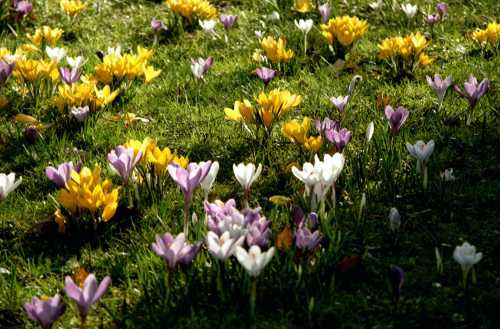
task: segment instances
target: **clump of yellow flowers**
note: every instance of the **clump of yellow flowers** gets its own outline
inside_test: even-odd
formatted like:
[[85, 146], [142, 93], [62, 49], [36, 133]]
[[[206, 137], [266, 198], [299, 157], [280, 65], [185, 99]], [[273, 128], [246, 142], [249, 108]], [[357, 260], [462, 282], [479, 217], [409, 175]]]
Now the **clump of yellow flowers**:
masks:
[[[64, 187], [60, 189], [58, 200], [59, 204], [73, 217], [80, 217], [86, 210], [94, 216], [98, 215], [99, 219], [105, 222], [109, 221], [115, 214], [118, 205], [119, 193], [120, 188], [113, 188], [112, 183], [110, 179], [101, 180], [101, 168], [97, 163], [92, 171], [89, 167], [84, 167], [78, 172], [74, 170], [71, 171], [71, 179], [67, 181]], [[60, 232], [64, 229], [64, 224], [66, 219], [60, 210], [57, 210], [55, 216], [56, 221], [59, 225]]]
[[300, 121], [294, 119], [289, 121], [284, 124], [281, 130], [282, 134], [286, 137], [292, 142], [303, 146], [305, 150], [316, 152], [321, 148], [323, 140], [321, 136], [307, 136], [310, 130], [311, 124], [311, 119], [308, 117], [304, 117], [301, 123]]
[[286, 63], [290, 61], [294, 56], [294, 52], [290, 49], [286, 49], [286, 45], [287, 43], [285, 39], [281, 37], [277, 40], [271, 37], [266, 37], [261, 41], [261, 45], [265, 52], [268, 59], [273, 63]]
[[367, 32], [368, 28], [368, 24], [366, 20], [361, 20], [357, 17], [344, 16], [340, 17], [336, 17], [331, 19], [325, 24], [321, 24], [320, 27], [322, 31], [322, 34], [326, 39], [329, 45], [332, 45], [336, 39], [342, 46], [346, 47], [350, 46], [357, 41]]
[[131, 81], [138, 77], [143, 77], [146, 84], [160, 75], [161, 70], [155, 70], [153, 66], [148, 65], [148, 62], [153, 55], [153, 51], [139, 46], [138, 45], [136, 54], [122, 54], [120, 48], [110, 49], [107, 54], [103, 57], [102, 62], [95, 66], [95, 76], [96, 80], [107, 85], [117, 85], [126, 80]]
[[119, 89], [112, 91], [109, 85], [105, 85], [102, 89], [99, 89], [95, 80], [87, 77], [82, 77], [82, 81], [71, 85], [62, 84], [58, 88], [58, 93], [53, 100], [56, 106], [62, 111], [74, 107], [78, 107], [89, 106], [93, 110], [104, 107], [112, 102], [119, 95]]
[[311, 11], [313, 7], [312, 1], [310, 0], [295, 0], [294, 9], [296, 11], [302, 13], [307, 13]]
[[491, 45], [495, 46], [500, 35], [500, 24], [499, 24], [495, 22], [492, 22], [487, 25], [486, 29], [479, 29], [471, 33], [473, 40], [474, 40], [479, 43], [482, 44], [490, 43]]
[[403, 37], [392, 37], [384, 39], [381, 42], [378, 46], [379, 51], [378, 58], [384, 60], [390, 59], [394, 60], [399, 58], [403, 65], [410, 64], [412, 69], [415, 64], [424, 66], [430, 64], [433, 60], [422, 51], [430, 44], [427, 40], [419, 31]]
[[262, 91], [257, 98], [258, 108], [254, 108], [249, 100], [239, 101], [235, 101], [233, 109], [225, 108], [224, 110], [227, 120], [239, 122], [246, 124], [254, 124], [258, 130], [262, 127], [268, 137], [270, 136], [272, 129], [274, 123], [290, 111], [290, 109], [297, 107], [302, 103], [302, 97], [298, 95], [292, 94], [289, 91], [285, 90], [274, 89], [267, 94]]
[[63, 11], [68, 15], [72, 17], [75, 17], [85, 9], [88, 5], [88, 3], [85, 3], [80, 0], [61, 0], [60, 2], [60, 6]]
[[59, 28], [52, 28], [48, 26], [44, 26], [41, 28], [36, 29], [33, 34], [28, 34], [27, 37], [36, 47], [41, 47], [44, 43], [54, 47], [57, 42], [61, 37], [64, 31]]
[[217, 11], [215, 7], [210, 4], [207, 0], [166, 0], [166, 3], [169, 7], [174, 13], [183, 17], [190, 22], [194, 19], [206, 19], [213, 18], [217, 16]]

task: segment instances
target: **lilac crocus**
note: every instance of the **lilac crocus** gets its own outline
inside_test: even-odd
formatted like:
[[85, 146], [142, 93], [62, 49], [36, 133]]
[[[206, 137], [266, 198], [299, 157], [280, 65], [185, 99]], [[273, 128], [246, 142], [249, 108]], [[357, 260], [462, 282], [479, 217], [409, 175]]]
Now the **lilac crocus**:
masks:
[[262, 248], [266, 248], [269, 244], [271, 236], [271, 227], [270, 229], [271, 222], [261, 215], [259, 207], [255, 209], [245, 209], [241, 212], [245, 215], [245, 221], [247, 225], [247, 229], [246, 240], [248, 246], [257, 245]]
[[385, 108], [385, 115], [387, 119], [392, 133], [394, 134], [398, 133], [401, 127], [407, 119], [409, 115], [409, 111], [405, 108], [401, 106], [400, 106], [395, 110], [389, 105], [388, 104]]
[[437, 94], [439, 107], [441, 107], [441, 105], [445, 96], [447, 89], [451, 86], [452, 82], [452, 76], [448, 76], [447, 78], [443, 80], [441, 76], [439, 74], [435, 74], [433, 79], [432, 77], [426, 76], [427, 82], [429, 86], [435, 90], [436, 94]]
[[447, 13], [448, 9], [448, 5], [445, 3], [441, 2], [436, 5], [436, 9], [440, 17], [444, 17]]
[[164, 259], [167, 264], [171, 269], [175, 268], [177, 264], [184, 264], [186, 265], [192, 262], [194, 258], [200, 249], [202, 243], [190, 244], [186, 241], [184, 233], [180, 233], [174, 238], [170, 233], [166, 233], [162, 236], [156, 234], [156, 241], [151, 245], [154, 252], [159, 256]]
[[399, 298], [402, 286], [404, 282], [404, 278], [405, 274], [403, 270], [403, 269], [398, 266], [394, 265], [391, 265], [389, 269], [388, 274], [389, 280], [396, 300], [399, 300]]
[[0, 61], [0, 88], [4, 85], [12, 73], [13, 70], [15, 66], [15, 63], [9, 63], [2, 61]]
[[84, 122], [90, 113], [89, 106], [79, 107], [77, 107], [73, 106], [70, 111], [74, 118], [79, 122]]
[[458, 93], [463, 97], [466, 98], [469, 103], [471, 109], [475, 107], [480, 98], [489, 90], [490, 86], [490, 81], [487, 79], [483, 79], [479, 84], [476, 78], [471, 74], [468, 79], [468, 80], [464, 82], [464, 92], [456, 85], [454, 85], [454, 90]]
[[329, 132], [340, 129], [339, 123], [335, 121], [328, 118], [326, 118], [322, 121], [321, 119], [317, 118], [315, 121], [315, 126], [317, 130], [320, 134], [325, 135]]
[[231, 239], [237, 239], [246, 234], [246, 226], [249, 216], [245, 217], [236, 207], [236, 203], [234, 199], [230, 199], [225, 203], [217, 199], [214, 203], [209, 203], [205, 200], [204, 206], [207, 217], [207, 222], [208, 230], [213, 232], [220, 236], [226, 232], [229, 232]]
[[45, 299], [44, 298], [40, 299], [34, 296], [31, 301], [24, 304], [24, 308], [28, 316], [31, 320], [39, 322], [43, 329], [50, 329], [55, 321], [65, 312], [66, 307], [61, 298], [57, 293], [54, 297]]
[[271, 80], [275, 77], [276, 73], [276, 71], [272, 69], [264, 67], [262, 67], [256, 69], [256, 75], [264, 82], [265, 86], [267, 86]]
[[322, 23], [326, 23], [328, 20], [331, 14], [332, 9], [330, 5], [331, 4], [325, 3], [322, 5], [318, 6], [318, 11], [321, 16]]
[[143, 153], [144, 152], [140, 151], [135, 156], [134, 153], [135, 153], [133, 148], [126, 148], [120, 145], [119, 145], [107, 155], [108, 162], [111, 166], [123, 179], [127, 185], [135, 167], [142, 157]]
[[64, 289], [69, 298], [75, 301], [77, 305], [80, 314], [81, 322], [84, 323], [92, 305], [96, 303], [104, 294], [108, 289], [111, 284], [112, 279], [108, 276], [106, 276], [99, 285], [94, 274], [89, 274], [84, 281], [83, 288], [81, 288], [75, 284], [73, 280], [70, 276], [66, 276]]
[[439, 14], [430, 14], [425, 17], [425, 19], [426, 23], [432, 26], [433, 25], [440, 21], [441, 17]]
[[198, 187], [208, 174], [212, 163], [211, 161], [205, 161], [202, 165], [195, 163], [190, 163], [186, 169], [176, 165], [172, 165], [172, 164], [168, 166], [168, 172], [172, 178], [182, 190], [184, 196], [185, 202], [190, 202], [192, 198], [194, 190]]
[[64, 83], [68, 84], [66, 85], [71, 85], [78, 81], [80, 78], [81, 73], [79, 69], [75, 67], [76, 68], [71, 68], [61, 67], [60, 69], [59, 67], [59, 72], [60, 76]]
[[325, 135], [329, 142], [335, 145], [338, 152], [342, 152], [342, 151], [347, 144], [351, 141], [352, 137], [352, 132], [350, 131], [346, 128], [343, 128], [339, 130], [335, 130], [327, 131]]
[[340, 96], [336, 97], [332, 97], [330, 98], [330, 102], [342, 113], [345, 109], [345, 108], [349, 101], [350, 97], [348, 96]]
[[27, 15], [32, 12], [33, 7], [31, 3], [27, 1], [19, 1], [15, 6], [15, 11], [22, 17], [26, 16]]
[[198, 79], [203, 79], [204, 76], [209, 69], [213, 64], [213, 57], [209, 56], [207, 59], [199, 58], [195, 60], [193, 59], [190, 61], [192, 62], [191, 66], [191, 70], [194, 76]]
[[314, 250], [318, 246], [321, 241], [322, 237], [320, 230], [318, 229], [319, 223], [316, 213], [312, 212], [307, 217], [303, 216], [299, 222], [295, 234], [295, 243], [297, 248], [303, 251], [310, 251]]
[[226, 30], [232, 28], [238, 18], [238, 16], [234, 15], [229, 15], [221, 14], [220, 16], [220, 20]]
[[71, 173], [74, 169], [73, 162], [65, 162], [56, 167], [49, 166], [45, 169], [45, 173], [48, 179], [54, 183], [58, 188], [63, 188], [68, 180], [69, 181], [71, 177]]
[[151, 27], [155, 32], [168, 31], [168, 29], [166, 25], [160, 20], [155, 18], [153, 18], [150, 23]]
[[33, 144], [34, 144], [40, 135], [40, 133], [37, 128], [37, 127], [33, 125], [28, 127], [27, 127], [23, 130], [23, 134], [27, 141]]

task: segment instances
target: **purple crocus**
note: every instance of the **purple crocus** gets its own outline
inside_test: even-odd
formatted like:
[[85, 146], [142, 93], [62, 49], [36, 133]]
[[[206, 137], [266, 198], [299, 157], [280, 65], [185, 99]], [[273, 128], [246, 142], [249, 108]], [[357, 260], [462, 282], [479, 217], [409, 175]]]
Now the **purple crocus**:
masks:
[[187, 243], [185, 237], [184, 233], [180, 233], [174, 238], [170, 233], [166, 233], [162, 236], [156, 234], [156, 241], [151, 245], [154, 252], [159, 256], [165, 260], [170, 269], [175, 268], [177, 264], [190, 264], [200, 249], [202, 243], [191, 244]]
[[78, 122], [84, 122], [88, 116], [90, 112], [89, 105], [82, 107], [77, 107], [73, 106], [70, 111], [71, 113]]
[[188, 203], [191, 201], [194, 191], [200, 184], [208, 174], [212, 163], [211, 161], [207, 161], [201, 165], [194, 163], [190, 163], [186, 169], [176, 165], [168, 165], [168, 171], [173, 180], [174, 180], [181, 189], [183, 193], [185, 202]]
[[463, 97], [466, 98], [469, 103], [471, 109], [473, 109], [481, 97], [489, 90], [490, 86], [490, 81], [487, 79], [483, 79], [479, 84], [476, 78], [471, 74], [466, 82], [464, 82], [464, 92], [456, 85], [454, 85], [454, 90], [458, 93]]
[[137, 163], [141, 160], [143, 154], [141, 150], [134, 156], [134, 148], [126, 148], [120, 145], [119, 145], [107, 155], [108, 161], [112, 167], [123, 179], [126, 185], [127, 184]]
[[7, 80], [10, 76], [15, 66], [15, 63], [9, 63], [2, 61], [0, 61], [0, 88], [5, 84]]
[[385, 108], [385, 115], [387, 119], [392, 133], [394, 134], [398, 133], [400, 129], [403, 124], [407, 119], [409, 115], [409, 111], [405, 108], [401, 106], [400, 106], [395, 110], [389, 105], [388, 104]]
[[168, 29], [166, 25], [160, 20], [155, 18], [153, 18], [150, 23], [151, 27], [155, 32], [168, 31]]
[[94, 274], [89, 274], [84, 281], [83, 288], [81, 288], [75, 284], [73, 280], [70, 276], [66, 276], [64, 289], [69, 298], [75, 301], [77, 305], [80, 314], [81, 322], [84, 323], [90, 309], [90, 307], [98, 301], [108, 289], [111, 283], [111, 279], [108, 275], [103, 279], [99, 285]]
[[341, 96], [337, 97], [332, 97], [330, 98], [330, 102], [342, 113], [345, 109], [345, 108], [349, 101], [350, 97], [348, 96]]
[[[318, 218], [316, 213], [312, 212], [307, 216], [303, 216], [299, 223], [295, 233], [295, 243], [297, 248], [303, 251], [310, 251], [314, 250], [318, 246], [321, 241], [322, 237], [321, 233], [318, 228], [319, 224]], [[297, 212], [297, 215], [303, 214], [302, 210], [299, 208], [301, 212]]]
[[16, 3], [15, 7], [15, 11], [22, 17], [23, 17], [27, 15], [32, 12], [33, 7], [31, 3], [27, 1], [20, 1]]
[[24, 304], [24, 308], [28, 316], [31, 320], [39, 322], [43, 329], [50, 329], [55, 321], [65, 312], [66, 307], [61, 298], [57, 293], [54, 297], [45, 299], [44, 298], [40, 299], [34, 296], [31, 301]]
[[448, 5], [445, 3], [441, 2], [436, 5], [436, 9], [440, 17], [444, 17], [447, 13], [448, 9]]
[[404, 282], [404, 278], [405, 274], [403, 270], [403, 269], [398, 266], [394, 265], [391, 265], [388, 274], [390, 283], [396, 300], [399, 300], [399, 298], [402, 286]]
[[213, 64], [213, 57], [209, 56], [206, 60], [202, 58], [199, 58], [195, 60], [193, 59], [190, 61], [192, 62], [191, 66], [191, 70], [193, 74], [197, 79], [201, 79], [203, 78], [205, 74]]
[[330, 5], [331, 4], [325, 3], [322, 5], [318, 6], [318, 9], [319, 13], [321, 16], [322, 23], [326, 23], [328, 20], [331, 14], [332, 9]]
[[326, 118], [322, 121], [319, 117], [315, 121], [315, 126], [317, 130], [320, 134], [325, 135], [329, 131], [337, 130], [340, 128], [339, 123], [335, 121], [328, 118]]
[[23, 130], [23, 134], [26, 139], [31, 143], [34, 144], [40, 135], [40, 133], [37, 128], [37, 127], [32, 125], [32, 126], [27, 127]]
[[447, 89], [451, 86], [452, 82], [452, 76], [448, 76], [447, 78], [443, 80], [439, 74], [435, 74], [433, 79], [432, 77], [426, 76], [427, 82], [429, 86], [435, 90], [436, 94], [437, 94], [439, 107], [440, 107], [442, 103], [446, 93]]
[[252, 209], [247, 208], [242, 211], [245, 217], [245, 223], [247, 224], [247, 228], [246, 241], [249, 246], [257, 245], [262, 248], [266, 248], [269, 244], [272, 232], [270, 228], [271, 222], [261, 215], [260, 208]]
[[237, 21], [238, 17], [239, 16], [233, 15], [229, 15], [221, 14], [220, 16], [220, 20], [226, 30], [232, 28], [235, 22]]
[[265, 86], [267, 86], [271, 80], [275, 77], [276, 73], [276, 71], [272, 69], [264, 67], [262, 67], [256, 69], [256, 75], [264, 82]]
[[72, 162], [66, 162], [61, 164], [57, 167], [49, 166], [45, 169], [45, 173], [48, 179], [54, 183], [58, 188], [63, 188], [68, 180], [70, 180], [72, 171], [75, 170]]
[[342, 151], [347, 144], [351, 141], [352, 137], [352, 132], [350, 131], [346, 128], [343, 128], [339, 130], [331, 130], [326, 132], [325, 135], [329, 142], [335, 145], [338, 152], [342, 152]]
[[59, 67], [59, 72], [60, 76], [64, 83], [68, 84], [66, 85], [71, 85], [78, 81], [80, 78], [81, 73], [77, 67], [73, 68], [71, 68], [61, 67], [60, 69]]
[[425, 19], [426, 23], [432, 26], [433, 25], [438, 22], [440, 21], [441, 17], [439, 14], [430, 14], [425, 17]]
[[230, 234], [230, 238], [237, 239], [246, 233], [246, 224], [250, 217], [248, 213], [246, 217], [236, 208], [236, 203], [234, 199], [230, 199], [225, 203], [219, 200], [212, 203], [205, 201], [204, 206], [207, 217], [207, 222], [208, 230], [213, 232], [220, 236], [227, 232]]

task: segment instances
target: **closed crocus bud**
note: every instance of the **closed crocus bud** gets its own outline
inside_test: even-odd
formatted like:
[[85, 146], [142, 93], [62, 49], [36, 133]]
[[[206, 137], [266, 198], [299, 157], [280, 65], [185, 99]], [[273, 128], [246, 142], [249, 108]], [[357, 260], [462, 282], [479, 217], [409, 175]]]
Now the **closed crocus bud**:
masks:
[[276, 71], [272, 69], [264, 67], [262, 67], [256, 69], [256, 75], [264, 82], [265, 86], [267, 86], [271, 80], [275, 77], [276, 73]]
[[54, 297], [50, 298], [41, 298], [33, 297], [31, 301], [24, 304], [24, 308], [30, 320], [35, 321], [39, 323], [43, 329], [50, 329], [55, 321], [65, 312], [66, 307], [61, 298], [57, 293]]
[[248, 193], [253, 183], [257, 180], [260, 175], [262, 171], [262, 164], [259, 164], [257, 168], [254, 163], [249, 163], [245, 165], [243, 162], [237, 165], [233, 163], [233, 171], [236, 178], [246, 193]]
[[45, 169], [45, 173], [48, 179], [52, 182], [59, 188], [64, 187], [66, 183], [71, 177], [71, 173], [74, 169], [73, 162], [61, 163], [58, 167], [49, 166]]
[[327, 22], [331, 14], [332, 9], [330, 5], [331, 4], [325, 3], [322, 5], [318, 6], [318, 12], [320, 13], [321, 19], [321, 20], [323, 24]]
[[372, 122], [370, 122], [367, 127], [365, 135], [365, 139], [367, 143], [372, 139], [374, 131], [374, 123]]
[[22, 181], [21, 177], [16, 181], [15, 177], [15, 173], [11, 173], [7, 175], [3, 173], [0, 173], [0, 201], [4, 200], [6, 197], [20, 185]]
[[339, 96], [337, 97], [332, 97], [331, 96], [330, 101], [341, 113], [344, 112], [346, 106], [349, 100], [349, 96]]
[[89, 110], [89, 106], [84, 106], [86, 107], [72, 107], [70, 111], [74, 118], [79, 122], [84, 122], [88, 116], [90, 112]]
[[409, 3], [405, 4], [402, 4], [401, 7], [402, 10], [408, 18], [413, 18], [416, 14], [418, 10], [418, 6], [417, 5], [413, 5]]
[[441, 18], [441, 16], [437, 14], [429, 14], [431, 15], [427, 15], [425, 18], [426, 23], [430, 25], [433, 25], [438, 22]]
[[24, 16], [28, 15], [32, 11], [33, 7], [31, 3], [27, 1], [19, 1], [16, 6], [15, 9], [16, 11], [19, 15]]
[[220, 20], [226, 30], [232, 28], [238, 18], [238, 16], [232, 15], [227, 15], [221, 14], [220, 16]]
[[405, 108], [401, 106], [400, 106], [395, 110], [389, 105], [388, 104], [385, 108], [385, 115], [387, 119], [392, 133], [394, 134], [398, 133], [401, 128], [401, 127], [407, 119], [409, 115], [409, 111]]
[[390, 283], [396, 300], [399, 300], [399, 298], [401, 291], [402, 286], [404, 282], [404, 278], [405, 274], [402, 268], [398, 266], [394, 265], [391, 265], [388, 274]]
[[442, 17], [446, 15], [448, 10], [448, 5], [445, 3], [441, 2], [437, 4], [436, 9], [439, 15]]
[[[205, 196], [205, 200], [208, 198], [208, 194], [214, 183], [218, 173], [219, 169], [219, 163], [216, 161], [214, 161], [211, 166], [209, 171], [207, 175], [204, 179], [200, 184], [200, 185], [204, 191]], [[204, 162], [200, 162], [199, 166], [203, 167], [205, 163]]]
[[27, 141], [33, 144], [35, 143], [39, 136], [39, 133], [36, 127], [34, 126], [29, 126], [23, 130], [24, 137], [28, 140]]
[[461, 246], [457, 246], [454, 251], [453, 256], [456, 262], [460, 264], [464, 272], [468, 272], [473, 266], [481, 260], [483, 256], [481, 252], [477, 253], [475, 246], [471, 245], [467, 242], [464, 242]]
[[154, 18], [153, 17], [150, 24], [152, 29], [156, 32], [167, 31], [168, 29], [162, 21], [158, 19]]
[[389, 221], [390, 229], [393, 231], [398, 231], [401, 225], [401, 217], [398, 210], [394, 207], [390, 209], [389, 216]]

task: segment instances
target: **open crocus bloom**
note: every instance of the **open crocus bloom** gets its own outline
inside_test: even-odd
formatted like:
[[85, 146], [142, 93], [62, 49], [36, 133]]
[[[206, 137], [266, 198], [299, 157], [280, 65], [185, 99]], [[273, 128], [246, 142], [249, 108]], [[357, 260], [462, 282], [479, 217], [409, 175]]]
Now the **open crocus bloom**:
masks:
[[53, 182], [56, 186], [60, 188], [64, 187], [66, 183], [71, 177], [71, 173], [74, 169], [73, 163], [71, 162], [66, 162], [68, 163], [63, 163], [61, 164], [56, 168], [52, 166], [48, 166], [45, 170], [46, 175], [49, 180]]
[[209, 56], [206, 60], [202, 58], [195, 59], [197, 60], [192, 59], [191, 70], [194, 76], [198, 79], [202, 79], [207, 71], [212, 66], [213, 62], [213, 57]]
[[168, 171], [173, 180], [175, 181], [182, 191], [184, 196], [185, 202], [190, 202], [192, 198], [194, 190], [199, 186], [208, 174], [210, 170], [212, 164], [211, 160], [206, 162], [194, 163], [190, 163], [186, 169], [176, 165], [168, 164]]
[[251, 186], [257, 179], [260, 175], [262, 171], [262, 166], [260, 163], [256, 169], [255, 164], [251, 163], [245, 165], [243, 162], [237, 165], [233, 163], [233, 171], [236, 178], [246, 192], [250, 190]]
[[24, 308], [28, 316], [31, 320], [39, 322], [43, 329], [50, 329], [52, 325], [65, 311], [66, 307], [61, 298], [57, 293], [54, 297], [50, 298], [41, 298], [33, 297], [31, 301], [24, 304]]
[[271, 247], [268, 251], [262, 252], [260, 247], [254, 244], [247, 252], [244, 248], [237, 246], [235, 250], [235, 255], [239, 262], [245, 269], [249, 275], [254, 277], [258, 276], [265, 267], [273, 257], [275, 252], [275, 248]]
[[143, 154], [141, 150], [134, 156], [134, 148], [126, 148], [120, 145], [110, 152], [107, 157], [109, 163], [112, 167], [123, 179], [127, 183], [132, 174], [133, 171], [138, 162], [141, 160]]
[[438, 97], [438, 103], [441, 104], [443, 100], [447, 90], [452, 84], [452, 76], [448, 76], [443, 80], [439, 74], [435, 74], [433, 78], [426, 76], [426, 79], [429, 86], [434, 89]]
[[156, 235], [156, 241], [152, 244], [152, 248], [155, 253], [166, 261], [167, 265], [171, 268], [173, 268], [178, 264], [187, 264], [191, 263], [201, 247], [201, 243], [194, 244], [190, 244], [186, 241], [184, 233], [179, 233], [175, 238], [169, 233], [167, 233], [162, 236]]
[[238, 239], [234, 239], [230, 237], [230, 232], [228, 231], [224, 232], [220, 237], [212, 231], [207, 232], [207, 246], [209, 253], [221, 261], [225, 260], [233, 254], [236, 246], [241, 246], [244, 241], [244, 236], [239, 237]]
[[22, 182], [22, 178], [20, 177], [16, 182], [15, 177], [15, 173], [11, 173], [7, 175], [3, 173], [0, 173], [0, 201], [4, 199], [8, 196], [8, 194], [15, 190], [20, 184]]
[[104, 294], [108, 289], [111, 283], [111, 279], [108, 275], [103, 279], [99, 285], [96, 278], [94, 274], [89, 274], [86, 278], [83, 284], [83, 288], [78, 287], [70, 276], [66, 276], [65, 281], [65, 291], [68, 296], [75, 301], [78, 307], [81, 318], [85, 319], [89, 311], [91, 306], [97, 302]]
[[409, 111], [405, 108], [401, 106], [400, 106], [395, 110], [389, 105], [388, 104], [385, 108], [385, 115], [388, 121], [391, 131], [393, 134], [398, 133], [401, 128], [401, 127], [407, 119], [409, 115]]

